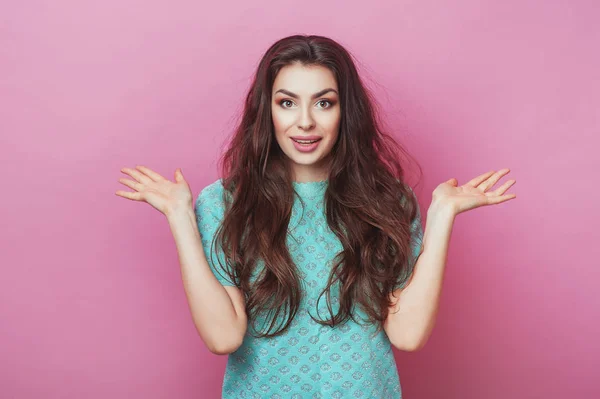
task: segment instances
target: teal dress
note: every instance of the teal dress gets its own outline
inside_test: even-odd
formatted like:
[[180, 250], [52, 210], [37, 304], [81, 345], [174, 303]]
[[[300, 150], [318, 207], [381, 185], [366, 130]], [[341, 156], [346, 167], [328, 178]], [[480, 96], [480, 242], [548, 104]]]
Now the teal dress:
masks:
[[[301, 279], [303, 296], [299, 310], [290, 327], [284, 334], [273, 338], [255, 338], [250, 335], [250, 323], [242, 345], [234, 352], [229, 355], [222, 387], [222, 397], [228, 399], [251, 398], [293, 399], [316, 398], [402, 398], [401, 385], [390, 341], [384, 331], [375, 334], [376, 325], [364, 323], [367, 315], [357, 307], [357, 319], [367, 326], [350, 321], [336, 327], [322, 326], [310, 318], [309, 312], [317, 319], [325, 320], [329, 318], [325, 295], [316, 304], [320, 293], [326, 285], [334, 256], [343, 249], [339, 240], [329, 228], [325, 218], [324, 197], [327, 181], [303, 183], [294, 182], [294, 188], [305, 203], [304, 210], [297, 196], [293, 206], [287, 242], [292, 259], [298, 268]], [[202, 189], [196, 201], [196, 215], [204, 249], [214, 274], [223, 285], [234, 285], [221, 270], [215, 257], [223, 254], [211, 252], [211, 242], [224, 213], [224, 205], [222, 201], [223, 187], [220, 179]], [[422, 248], [423, 235], [420, 212], [412, 227], [412, 257], [411, 262], [415, 262]], [[332, 306], [335, 314], [339, 306], [337, 284], [332, 286]]]

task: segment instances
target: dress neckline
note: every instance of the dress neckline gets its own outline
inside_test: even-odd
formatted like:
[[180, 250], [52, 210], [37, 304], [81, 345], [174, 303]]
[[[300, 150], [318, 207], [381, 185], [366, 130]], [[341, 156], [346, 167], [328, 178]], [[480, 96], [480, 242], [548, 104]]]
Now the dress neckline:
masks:
[[292, 184], [294, 189], [300, 196], [320, 194], [324, 192], [328, 184], [328, 180], [321, 180], [319, 181], [303, 182], [299, 182], [293, 181]]

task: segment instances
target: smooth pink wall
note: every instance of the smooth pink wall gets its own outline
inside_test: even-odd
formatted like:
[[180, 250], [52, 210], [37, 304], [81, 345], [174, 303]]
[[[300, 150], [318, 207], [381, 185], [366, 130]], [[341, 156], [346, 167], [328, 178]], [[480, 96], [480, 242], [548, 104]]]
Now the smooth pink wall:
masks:
[[365, 79], [378, 85], [375, 90], [388, 122], [423, 166], [424, 180], [416, 190], [425, 214], [434, 186], [453, 176], [461, 183], [487, 170], [510, 167], [517, 200], [459, 215], [454, 228], [438, 322], [426, 347], [417, 353], [396, 353], [405, 398], [600, 398], [597, 376], [600, 369], [599, 231], [600, 57], [599, 7], [595, 1], [455, 1], [321, 2], [223, 2], [106, 0], [101, 2], [62, 1], [0, 2], [0, 164], [1, 168], [0, 337], [0, 398], [218, 398], [226, 359], [209, 353], [193, 328], [180, 278], [177, 253], [165, 218], [147, 204], [132, 202], [116, 196], [121, 167], [144, 164], [172, 179], [174, 170], [181, 167], [195, 194], [217, 178], [216, 163], [221, 144], [234, 127], [250, 78], [262, 54], [275, 39], [295, 33], [323, 34], [338, 40], [359, 58]]

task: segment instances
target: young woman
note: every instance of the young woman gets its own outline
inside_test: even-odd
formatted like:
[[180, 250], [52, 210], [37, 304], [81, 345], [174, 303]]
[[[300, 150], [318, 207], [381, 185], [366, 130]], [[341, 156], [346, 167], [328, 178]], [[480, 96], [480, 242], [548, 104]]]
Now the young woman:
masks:
[[183, 281], [193, 320], [202, 339], [213, 354], [229, 354], [222, 394], [224, 398], [401, 398], [401, 387], [391, 346], [411, 352], [424, 346], [434, 326], [453, 220], [459, 213], [485, 205], [498, 204], [517, 197], [504, 192], [516, 182], [512, 179], [493, 191], [495, 183], [510, 170], [506, 169], [485, 173], [460, 186], [455, 178], [436, 186], [427, 214], [427, 227], [423, 233], [418, 202], [411, 188], [404, 181], [404, 169], [397, 157], [403, 148], [381, 129], [370, 94], [361, 81], [349, 53], [335, 41], [321, 36], [291, 36], [274, 43], [262, 58], [246, 100], [242, 121], [221, 161], [221, 178], [203, 189], [195, 200], [179, 168], [173, 183], [144, 166], [121, 169], [135, 180], [118, 180], [136, 192], [117, 191], [118, 196], [148, 203], [166, 215], [178, 249]]

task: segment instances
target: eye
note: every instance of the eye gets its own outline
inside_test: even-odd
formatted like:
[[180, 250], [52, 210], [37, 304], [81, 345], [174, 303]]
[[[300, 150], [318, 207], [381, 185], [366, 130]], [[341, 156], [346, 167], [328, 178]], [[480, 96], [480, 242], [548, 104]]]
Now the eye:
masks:
[[[327, 109], [332, 107], [335, 104], [328, 100], [321, 100], [316, 103], [318, 104], [325, 103], [327, 104], [326, 108], [325, 106], [321, 106], [321, 108]], [[284, 108], [289, 108], [291, 107], [285, 105], [283, 104], [289, 103], [293, 104], [294, 103], [290, 100], [286, 99], [279, 101], [280, 106], [281, 106]]]
[[288, 100], [283, 100], [278, 103], [282, 106], [284, 107], [282, 108], [290, 108], [283, 105], [283, 104], [287, 102], [292, 103], [292, 101]]
[[318, 104], [323, 103], [327, 103], [328, 105], [328, 106], [324, 108], [329, 108], [333, 106], [333, 103], [328, 100], [320, 100], [318, 103]]

